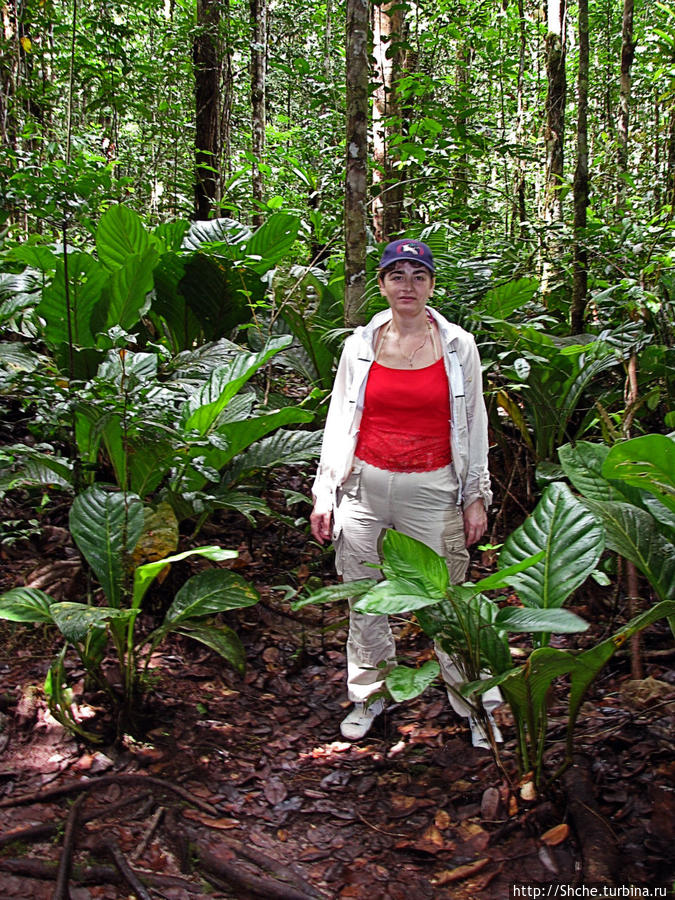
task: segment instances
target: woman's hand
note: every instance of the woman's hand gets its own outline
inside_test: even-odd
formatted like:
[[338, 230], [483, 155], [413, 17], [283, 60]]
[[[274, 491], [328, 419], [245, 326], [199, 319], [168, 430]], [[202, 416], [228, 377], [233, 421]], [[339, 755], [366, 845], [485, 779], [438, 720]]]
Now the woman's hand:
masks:
[[310, 516], [311, 533], [320, 544], [323, 544], [325, 540], [330, 540], [332, 533], [332, 514], [330, 511], [323, 513], [317, 512], [315, 507]]
[[464, 509], [464, 526], [466, 545], [467, 547], [477, 542], [483, 535], [487, 528], [487, 516], [482, 499], [478, 499]]

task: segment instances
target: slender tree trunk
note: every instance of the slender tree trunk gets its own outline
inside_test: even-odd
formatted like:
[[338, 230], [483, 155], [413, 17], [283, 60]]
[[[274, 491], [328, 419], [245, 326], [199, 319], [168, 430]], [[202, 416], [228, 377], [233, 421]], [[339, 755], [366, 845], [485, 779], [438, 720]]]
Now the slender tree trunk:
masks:
[[344, 312], [346, 325], [355, 325], [363, 318], [361, 308], [363, 304], [366, 280], [367, 145], [368, 121], [369, 81], [368, 41], [369, 7], [368, 0], [347, 0], [346, 23], [346, 107], [347, 111], [346, 132], [345, 225], [345, 289]]
[[585, 243], [585, 234], [589, 196], [588, 139], [587, 135], [589, 68], [589, 43], [588, 0], [578, 0], [579, 55], [577, 107], [578, 111], [577, 136], [577, 156], [573, 190], [574, 200], [574, 260], [573, 287], [571, 309], [571, 334], [578, 334], [584, 330], [584, 316], [586, 304], [588, 275], [587, 266], [587, 253]]
[[265, 86], [266, 76], [267, 36], [267, 0], [250, 0], [251, 32], [251, 70], [252, 152], [254, 159], [252, 167], [252, 191], [255, 210], [252, 222], [258, 227], [263, 221], [262, 209], [264, 193], [264, 178], [259, 164], [262, 160], [265, 147], [266, 109]]
[[561, 191], [564, 171], [564, 140], [566, 89], [566, 0], [548, 0], [548, 31], [546, 41], [546, 62], [548, 87], [546, 101], [546, 124], [545, 128], [546, 166], [544, 209], [544, 221], [547, 226], [547, 233], [545, 241], [542, 280], [542, 290], [545, 295], [559, 274], [561, 253], [560, 241], [556, 228], [563, 220], [563, 211]]
[[377, 241], [389, 240], [400, 231], [402, 197], [402, 186], [394, 170], [394, 157], [390, 146], [392, 134], [396, 132], [400, 117], [400, 110], [397, 96], [396, 81], [400, 73], [401, 51], [392, 47], [395, 42], [400, 42], [404, 23], [404, 14], [401, 5], [396, 2], [385, 2], [373, 8], [373, 46], [375, 62], [375, 79], [377, 86], [373, 100], [373, 185], [378, 191], [373, 201], [373, 221], [375, 237]]
[[668, 147], [667, 166], [666, 189], [667, 193], [666, 202], [675, 206], [675, 106], [673, 106], [670, 113], [668, 131]]
[[[519, 61], [517, 83], [517, 114], [515, 134], [515, 142], [517, 147], [522, 148], [524, 143], [524, 115], [525, 111], [524, 100], [524, 79], [527, 47], [526, 40], [524, 7], [523, 0], [518, 0], [519, 30]], [[516, 231], [515, 223], [518, 222], [518, 230], [521, 238], [525, 237], [527, 216], [525, 198], [526, 176], [525, 161], [517, 155], [515, 162], [514, 183], [514, 207], [512, 215], [512, 233]]]
[[232, 45], [231, 30], [232, 24], [231, 19], [230, 0], [222, 0], [222, 11], [224, 27], [224, 39], [221, 94], [222, 104], [220, 130], [220, 149], [221, 153], [220, 170], [228, 175], [231, 173], [231, 146], [232, 124], [232, 113], [234, 94], [234, 83], [232, 65]]
[[465, 111], [468, 98], [472, 52], [468, 42], [463, 42], [458, 45], [455, 69], [455, 75], [457, 96], [461, 103], [460, 110], [455, 117], [455, 123], [463, 148], [457, 159], [453, 173], [453, 205], [461, 207], [465, 203], [468, 193], [468, 181], [469, 177], [468, 160], [466, 149], [466, 133], [468, 122], [468, 116]]
[[546, 48], [548, 88], [546, 102], [546, 150], [547, 154], [546, 167], [546, 223], [563, 221], [563, 213], [560, 192], [564, 170], [564, 140], [566, 89], [566, 0], [548, 0], [548, 9], [549, 15]]
[[619, 175], [617, 191], [617, 201], [623, 193], [624, 183], [622, 176], [627, 173], [628, 161], [628, 146], [631, 82], [631, 69], [634, 57], [635, 47], [633, 39], [633, 26], [634, 0], [624, 0], [622, 26], [621, 65], [620, 76], [620, 97], [618, 127], [617, 131]]
[[193, 56], [195, 79], [196, 121], [195, 146], [196, 171], [195, 176], [195, 219], [207, 220], [218, 192], [219, 131], [220, 83], [220, 62], [221, 58], [219, 33], [220, 23], [220, 0], [197, 0], [197, 19], [198, 27], [193, 46]]

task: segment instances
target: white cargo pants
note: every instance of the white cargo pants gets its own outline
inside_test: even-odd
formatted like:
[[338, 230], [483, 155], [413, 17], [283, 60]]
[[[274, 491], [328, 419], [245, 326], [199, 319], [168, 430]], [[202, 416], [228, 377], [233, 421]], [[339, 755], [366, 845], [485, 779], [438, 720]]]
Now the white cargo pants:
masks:
[[[451, 583], [461, 583], [465, 578], [469, 557], [465, 542], [462, 510], [457, 504], [458, 482], [452, 465], [431, 472], [413, 473], [388, 472], [356, 459], [352, 471], [342, 486], [339, 503], [335, 513], [334, 534], [337, 570], [345, 582], [378, 576], [380, 572], [365, 563], [379, 563], [378, 542], [384, 529], [391, 528], [423, 542], [446, 559]], [[377, 667], [381, 662], [394, 662], [395, 644], [387, 616], [363, 614], [350, 609], [350, 621], [347, 645], [347, 675], [348, 697], [353, 702], [361, 702], [382, 688], [385, 672]], [[471, 709], [451, 688], [460, 686], [464, 680], [450, 656], [436, 644], [435, 648], [451, 705], [458, 715], [469, 717]], [[494, 688], [483, 694], [483, 705], [488, 712], [503, 701], [499, 690]]]

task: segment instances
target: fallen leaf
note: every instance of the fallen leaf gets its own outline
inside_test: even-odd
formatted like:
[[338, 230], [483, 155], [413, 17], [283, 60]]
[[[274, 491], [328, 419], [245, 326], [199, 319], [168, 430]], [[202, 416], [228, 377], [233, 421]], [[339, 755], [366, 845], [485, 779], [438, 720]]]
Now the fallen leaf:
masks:
[[499, 816], [501, 808], [501, 798], [499, 790], [494, 787], [488, 787], [484, 792], [481, 801], [481, 818], [488, 820], [496, 820]]
[[490, 863], [490, 857], [482, 858], [470, 863], [459, 866], [451, 870], [445, 870], [441, 872], [433, 879], [433, 883], [440, 886], [464, 879], [480, 871]]
[[569, 836], [570, 831], [569, 827], [566, 823], [562, 823], [551, 828], [541, 835], [541, 841], [548, 846], [555, 846], [566, 840]]
[[282, 781], [277, 778], [272, 778], [264, 784], [264, 788], [263, 789], [265, 797], [270, 804], [275, 805], [283, 801], [288, 796], [288, 790]]
[[214, 818], [194, 809], [184, 809], [183, 816], [193, 821], [196, 821], [208, 827], [220, 830], [230, 830], [239, 827], [240, 823], [238, 820], [229, 818]]
[[450, 827], [452, 820], [449, 814], [444, 810], [438, 810], [435, 817], [434, 822], [437, 828], [441, 830], [445, 830]]

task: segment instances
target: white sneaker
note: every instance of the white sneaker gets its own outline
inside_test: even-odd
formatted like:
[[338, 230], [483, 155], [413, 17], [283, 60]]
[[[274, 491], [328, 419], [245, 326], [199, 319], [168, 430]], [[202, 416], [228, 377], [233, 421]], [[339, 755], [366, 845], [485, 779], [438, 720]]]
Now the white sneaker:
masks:
[[359, 702], [355, 703], [353, 708], [341, 723], [340, 728], [341, 734], [345, 739], [354, 741], [363, 738], [369, 731], [375, 719], [384, 709], [384, 699], [379, 699], [368, 705], [364, 702]]
[[[482, 724], [469, 716], [469, 722], [471, 730], [472, 743], [473, 747], [483, 749], [490, 749], [490, 742], [488, 737]], [[492, 715], [488, 713], [488, 721], [496, 743], [503, 743], [503, 738], [502, 733], [496, 724]]]

